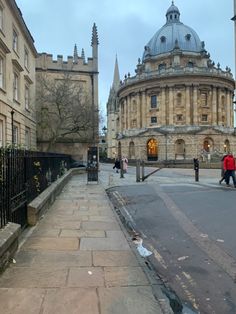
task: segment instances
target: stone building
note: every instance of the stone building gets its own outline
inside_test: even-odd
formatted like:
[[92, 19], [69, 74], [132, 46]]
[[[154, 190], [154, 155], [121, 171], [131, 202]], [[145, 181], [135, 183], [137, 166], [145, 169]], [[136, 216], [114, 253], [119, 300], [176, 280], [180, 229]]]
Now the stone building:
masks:
[[230, 68], [222, 69], [219, 64], [215, 65], [206, 49], [204, 43], [193, 29], [183, 24], [180, 20], [180, 12], [172, 0], [172, 4], [166, 12], [166, 22], [162, 28], [157, 31], [144, 48], [142, 60], [138, 60], [135, 76], [127, 75], [123, 81], [119, 82], [118, 67], [116, 63], [113, 83], [107, 105], [108, 125], [108, 157], [113, 158], [117, 155], [125, 155], [131, 159], [140, 159], [149, 161], [160, 160], [191, 159], [195, 157], [206, 158], [220, 157], [223, 153], [229, 150], [236, 154], [236, 140], [233, 117], [233, 99], [235, 84]]
[[[74, 56], [67, 56], [67, 60], [63, 60], [63, 56], [59, 55], [57, 56], [57, 60], [53, 60], [53, 55], [45, 53], [40, 53], [36, 61], [36, 79], [37, 83], [36, 96], [38, 98], [38, 89], [40, 82], [40, 78], [42, 75], [55, 82], [62, 81], [68, 79], [74, 87], [82, 88], [80, 91], [87, 94], [87, 102], [91, 103], [92, 111], [90, 118], [90, 130], [86, 130], [79, 132], [71, 130], [66, 136], [62, 136], [62, 131], [51, 148], [49, 145], [50, 140], [49, 139], [47, 127], [44, 129], [38, 124], [37, 142], [39, 150], [70, 154], [75, 160], [86, 161], [88, 148], [90, 146], [98, 146], [98, 85], [98, 38], [96, 25], [94, 23], [92, 33], [92, 39], [91, 43], [92, 49], [92, 57], [85, 58], [84, 48], [81, 54], [79, 57], [77, 50], [77, 46], [74, 47]], [[40, 112], [45, 109], [41, 107], [40, 100], [37, 104], [37, 112]], [[62, 121], [63, 127], [66, 127], [66, 120]], [[63, 110], [65, 110], [67, 105], [65, 102]], [[39, 115], [37, 114], [37, 123], [39, 120]], [[77, 129], [77, 125], [74, 125], [76, 130]], [[76, 114], [79, 114], [79, 108]], [[53, 123], [53, 121], [49, 121], [49, 123]], [[87, 135], [89, 131], [91, 135]], [[79, 130], [79, 121], [78, 123], [78, 128]]]
[[34, 41], [25, 23], [21, 13], [14, 0], [0, 0], [0, 147], [5, 146], [12, 143], [18, 146], [34, 149], [36, 148], [36, 132], [35, 109], [35, 61], [37, 54], [34, 44]]

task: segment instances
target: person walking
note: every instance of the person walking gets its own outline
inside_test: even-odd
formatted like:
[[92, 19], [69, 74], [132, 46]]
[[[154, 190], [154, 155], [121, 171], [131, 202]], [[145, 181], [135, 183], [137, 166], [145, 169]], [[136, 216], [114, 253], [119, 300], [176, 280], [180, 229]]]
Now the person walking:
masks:
[[234, 158], [232, 154], [230, 152], [224, 159], [224, 164], [225, 176], [226, 186], [228, 186], [229, 188], [230, 177], [232, 177], [233, 182], [235, 189], [236, 187], [236, 180], [235, 175], [236, 163]]
[[127, 158], [123, 156], [122, 160], [123, 164], [123, 172], [126, 173], [127, 173], [128, 165], [128, 159]]
[[221, 162], [221, 179], [219, 180], [219, 184], [220, 184], [226, 179], [225, 175], [224, 164], [224, 159], [226, 158], [227, 154], [226, 154], [222, 157]]
[[120, 167], [120, 160], [117, 158], [116, 157], [115, 162], [113, 168], [114, 169], [116, 169], [116, 173], [119, 173]]

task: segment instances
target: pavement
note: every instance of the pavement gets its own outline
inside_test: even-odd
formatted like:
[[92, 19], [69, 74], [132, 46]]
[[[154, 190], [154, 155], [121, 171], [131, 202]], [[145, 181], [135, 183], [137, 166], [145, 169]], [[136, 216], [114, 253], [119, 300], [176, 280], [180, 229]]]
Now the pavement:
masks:
[[98, 185], [94, 182], [87, 184], [87, 174], [74, 175], [53, 204], [35, 227], [27, 228], [21, 236], [19, 248], [12, 262], [5, 272], [0, 275], [0, 314], [140, 314], [168, 314], [172, 313], [166, 298], [162, 293], [159, 284], [149, 272], [145, 263], [145, 259], [138, 254], [135, 245], [121, 223], [112, 206], [106, 194], [106, 188], [117, 185], [140, 184], [135, 182], [135, 171], [131, 174], [126, 174], [124, 179], [112, 172], [112, 165], [101, 166]]

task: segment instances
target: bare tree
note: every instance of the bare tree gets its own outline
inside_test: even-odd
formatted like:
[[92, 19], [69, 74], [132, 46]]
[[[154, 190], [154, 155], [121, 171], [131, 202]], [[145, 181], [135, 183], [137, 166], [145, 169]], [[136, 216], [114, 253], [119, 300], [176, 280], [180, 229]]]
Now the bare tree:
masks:
[[37, 136], [39, 141], [48, 142], [48, 151], [52, 150], [55, 143], [62, 141], [75, 142], [73, 141], [88, 142], [94, 142], [97, 135], [98, 123], [98, 110], [94, 106], [92, 96], [92, 91], [86, 89], [82, 82], [65, 72], [59, 77], [51, 77], [45, 73], [38, 73], [36, 93], [36, 107], [38, 128], [38, 132]]

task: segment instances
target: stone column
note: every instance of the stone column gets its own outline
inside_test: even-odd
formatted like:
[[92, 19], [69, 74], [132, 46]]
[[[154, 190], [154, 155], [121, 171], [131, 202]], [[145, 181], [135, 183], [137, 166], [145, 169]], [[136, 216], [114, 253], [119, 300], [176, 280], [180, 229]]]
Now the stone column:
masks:
[[140, 93], [138, 92], [136, 96], [136, 114], [137, 124], [137, 128], [141, 128], [142, 127], [141, 124], [141, 104], [140, 97]]
[[147, 123], [146, 110], [147, 105], [146, 102], [146, 91], [143, 91], [142, 94], [142, 125], [143, 129], [145, 127], [147, 127]]
[[212, 125], [217, 125], [217, 92], [216, 87], [212, 87]]
[[127, 98], [127, 129], [130, 129], [131, 127], [131, 95], [128, 95]]
[[187, 85], [186, 88], [186, 97], [185, 104], [186, 120], [186, 125], [190, 125], [191, 123], [191, 112], [190, 108], [191, 110], [190, 91], [190, 86]]
[[123, 115], [124, 107], [123, 102], [120, 102], [119, 109], [120, 107], [119, 114], [119, 132], [122, 132], [123, 130]]
[[160, 114], [161, 118], [160, 125], [162, 126], [167, 124], [166, 117], [166, 93], [165, 88], [163, 85], [161, 88], [161, 99], [160, 110], [161, 116]]
[[194, 85], [193, 90], [193, 123], [194, 125], [198, 125], [199, 124], [198, 119], [198, 86], [196, 85]]
[[232, 109], [232, 105], [230, 91], [227, 91], [226, 100], [226, 126], [229, 127], [231, 126]]
[[169, 90], [169, 107], [168, 105], [169, 109], [168, 111], [169, 113], [169, 124], [172, 125], [174, 124], [174, 98], [173, 87], [170, 87]]

